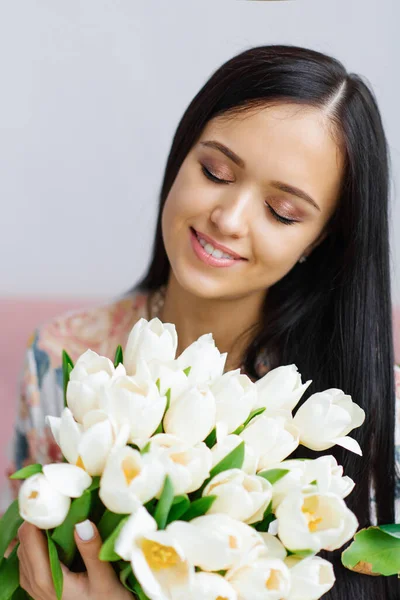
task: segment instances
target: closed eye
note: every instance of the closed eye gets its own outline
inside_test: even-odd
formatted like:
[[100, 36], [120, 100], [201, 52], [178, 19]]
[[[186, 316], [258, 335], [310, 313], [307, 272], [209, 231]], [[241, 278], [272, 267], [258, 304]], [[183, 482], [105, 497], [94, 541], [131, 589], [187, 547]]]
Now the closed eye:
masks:
[[224, 184], [233, 183], [233, 182], [227, 180], [221, 179], [212, 174], [203, 164], [201, 167], [203, 173], [206, 177], [208, 179], [216, 183]]
[[290, 219], [283, 217], [276, 212], [268, 203], [265, 203], [269, 210], [276, 220], [283, 224], [290, 225], [297, 223], [298, 221], [291, 219]]
[[[224, 184], [233, 183], [233, 182], [226, 180], [221, 179], [212, 174], [203, 164], [201, 166], [202, 171], [206, 178], [215, 183], [220, 184]], [[276, 212], [268, 203], [265, 203], [268, 208], [275, 219], [282, 224], [291, 225], [299, 221], [290, 219], [283, 217]]]

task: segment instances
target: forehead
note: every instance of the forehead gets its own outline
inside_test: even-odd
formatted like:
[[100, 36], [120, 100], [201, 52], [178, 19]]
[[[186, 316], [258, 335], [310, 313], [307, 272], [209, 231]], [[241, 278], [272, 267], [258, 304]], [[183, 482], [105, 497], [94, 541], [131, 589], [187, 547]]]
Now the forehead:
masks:
[[[301, 188], [315, 199], [325, 214], [333, 212], [339, 194], [344, 165], [344, 155], [336, 138], [330, 119], [321, 110], [312, 107], [290, 104], [278, 104], [248, 111], [234, 115], [221, 115], [208, 122], [202, 133], [200, 141], [216, 140], [226, 145], [245, 161], [244, 172], [250, 177], [264, 185], [270, 180], [277, 180]], [[213, 154], [230, 163], [220, 152], [212, 150]]]

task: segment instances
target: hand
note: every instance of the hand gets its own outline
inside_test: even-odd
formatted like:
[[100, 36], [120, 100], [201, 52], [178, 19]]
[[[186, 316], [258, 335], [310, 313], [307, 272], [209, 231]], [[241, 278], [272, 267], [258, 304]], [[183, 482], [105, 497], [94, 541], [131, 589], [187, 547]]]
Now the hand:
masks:
[[[95, 526], [91, 523], [85, 521], [85, 528], [93, 526], [93, 537], [87, 541], [82, 540], [75, 529], [75, 540], [87, 570], [85, 573], [72, 573], [65, 565], [61, 564], [64, 577], [62, 600], [110, 600], [132, 600], [133, 596], [120, 582], [110, 563], [101, 561], [98, 556], [102, 543], [100, 536]], [[40, 529], [24, 521], [19, 529], [18, 534], [20, 545], [17, 552], [20, 564], [20, 586], [35, 600], [57, 600], [51, 574], [48, 552], [47, 540]]]

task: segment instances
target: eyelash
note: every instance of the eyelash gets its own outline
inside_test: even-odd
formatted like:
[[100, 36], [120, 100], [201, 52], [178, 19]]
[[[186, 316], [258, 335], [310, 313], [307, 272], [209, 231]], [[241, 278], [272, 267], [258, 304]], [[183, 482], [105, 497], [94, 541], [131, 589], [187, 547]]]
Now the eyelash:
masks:
[[[288, 225], [292, 225], [298, 221], [285, 218], [278, 214], [270, 205], [266, 203], [266, 205], [273, 216], [277, 221], [283, 224]], [[207, 179], [218, 184], [227, 184], [232, 182], [220, 179], [215, 176], [203, 165], [201, 167], [203, 173]]]

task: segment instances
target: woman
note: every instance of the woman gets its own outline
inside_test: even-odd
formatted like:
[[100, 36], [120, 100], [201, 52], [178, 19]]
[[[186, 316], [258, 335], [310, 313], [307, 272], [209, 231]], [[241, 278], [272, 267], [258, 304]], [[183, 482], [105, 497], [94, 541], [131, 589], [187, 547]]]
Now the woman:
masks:
[[[176, 130], [165, 171], [152, 260], [147, 275], [125, 298], [107, 307], [56, 321], [36, 333], [28, 355], [16, 441], [16, 458], [40, 463], [50, 455], [43, 415], [61, 413], [60, 361], [63, 346], [75, 357], [88, 348], [111, 355], [117, 343], [124, 344], [130, 329], [138, 318], [159, 315], [164, 322], [175, 322], [181, 350], [203, 333], [212, 332], [220, 352], [229, 352], [226, 370], [241, 366], [254, 381], [277, 365], [296, 363], [304, 380], [314, 380], [302, 399], [323, 388], [340, 387], [367, 411], [366, 423], [354, 432], [363, 450], [362, 459], [337, 447], [332, 452], [357, 484], [348, 501], [363, 528], [376, 519], [379, 523], [393, 522], [395, 493], [394, 387], [388, 227], [388, 166], [387, 145], [376, 100], [359, 75], [348, 74], [340, 62], [319, 52], [291, 46], [262, 46], [245, 51], [222, 65], [193, 99]], [[400, 594], [399, 580], [367, 577], [344, 570], [340, 564], [340, 551], [327, 557], [334, 562], [337, 582], [326, 598], [398, 599]], [[37, 529], [25, 524], [20, 530], [22, 571], [29, 594], [36, 600], [53, 597], [46, 592], [49, 582], [46, 552]], [[79, 542], [89, 573], [79, 594], [88, 599], [102, 598], [96, 581], [118, 598], [126, 594], [107, 569], [96, 560], [96, 552]], [[36, 582], [32, 562], [40, 548], [41, 561], [47, 580]], [[75, 596], [76, 574], [66, 574], [66, 600]], [[71, 320], [79, 325], [77, 334], [59, 335]]]

